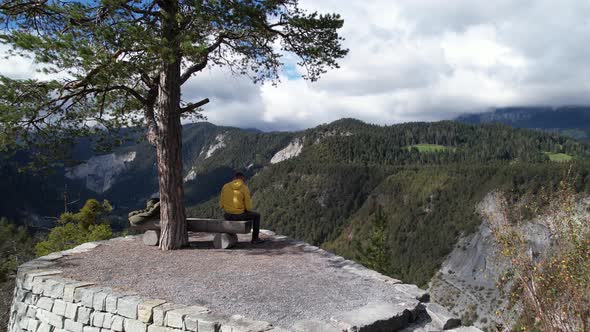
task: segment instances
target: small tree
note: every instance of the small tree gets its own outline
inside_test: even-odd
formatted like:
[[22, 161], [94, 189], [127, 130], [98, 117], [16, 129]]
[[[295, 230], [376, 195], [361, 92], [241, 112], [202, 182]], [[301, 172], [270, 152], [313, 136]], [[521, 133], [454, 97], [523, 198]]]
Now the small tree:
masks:
[[283, 53], [292, 53], [300, 59], [299, 64], [305, 71], [303, 78], [314, 81], [329, 68], [339, 67], [336, 61], [348, 52], [342, 48], [338, 32], [344, 21], [336, 14], [321, 15], [316, 12], [308, 13], [298, 7], [298, 0], [91, 0], [87, 1], [29, 0], [0, 0], [0, 18], [5, 30], [0, 39], [13, 47], [13, 54], [32, 55], [37, 62], [46, 64], [45, 71], [60, 77], [48, 81], [18, 80], [0, 77], [0, 146], [3, 150], [34, 146], [36, 156], [43, 161], [49, 161], [47, 151], [59, 151], [64, 142], [81, 135], [99, 134], [123, 126], [139, 125], [146, 129], [146, 138], [156, 149], [161, 206], [161, 249], [176, 249], [188, 243], [184, 204], [181, 144], [181, 118], [200, 118], [200, 109], [209, 99], [190, 104], [181, 100], [181, 87], [194, 75], [213, 66], [227, 67], [235, 74], [249, 76], [254, 82], [277, 81]]
[[86, 242], [105, 240], [112, 237], [112, 231], [107, 221], [106, 216], [113, 210], [108, 201], [99, 202], [95, 199], [88, 199], [80, 211], [74, 214], [67, 212], [62, 214], [58, 222], [60, 225], [52, 229], [46, 240], [38, 243], [35, 247], [36, 252], [38, 256], [46, 255], [50, 253], [69, 249]]
[[[506, 326], [510, 327], [514, 324], [524, 330], [561, 331], [588, 331], [590, 327], [590, 222], [587, 211], [581, 211], [576, 208], [576, 196], [570, 185], [563, 181], [558, 191], [549, 194], [545, 193], [524, 201], [511, 209], [507, 208], [507, 201], [501, 196], [504, 207], [504, 213], [501, 217], [487, 216], [491, 223], [492, 233], [499, 247], [500, 253], [511, 263], [508, 269], [501, 277], [498, 284], [501, 291], [508, 297], [510, 311], [505, 316], [519, 317], [516, 323], [510, 320], [514, 318], [506, 318]], [[551, 245], [546, 252], [536, 253], [532, 251], [522, 225], [529, 221], [522, 217], [527, 209], [537, 216], [536, 221], [546, 226], [550, 233]], [[548, 206], [542, 207], [536, 202], [547, 202]]]
[[387, 219], [380, 208], [379, 207], [373, 219], [369, 241], [366, 247], [360, 248], [361, 262], [364, 266], [384, 274], [390, 273], [390, 263], [387, 240], [388, 239], [387, 230]]

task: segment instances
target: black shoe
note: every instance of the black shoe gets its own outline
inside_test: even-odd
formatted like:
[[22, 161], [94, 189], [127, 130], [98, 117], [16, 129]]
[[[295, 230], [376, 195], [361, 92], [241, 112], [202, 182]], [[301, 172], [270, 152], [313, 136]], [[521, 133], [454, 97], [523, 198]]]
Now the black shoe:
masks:
[[259, 239], [254, 239], [250, 242], [253, 244], [260, 244], [265, 242], [265, 240]]

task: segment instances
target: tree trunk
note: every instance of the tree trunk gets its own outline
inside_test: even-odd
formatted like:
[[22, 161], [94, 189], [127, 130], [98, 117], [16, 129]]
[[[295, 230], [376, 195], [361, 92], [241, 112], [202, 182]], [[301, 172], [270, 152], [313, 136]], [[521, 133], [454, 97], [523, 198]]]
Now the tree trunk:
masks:
[[169, 43], [170, 47], [167, 51], [171, 52], [172, 56], [164, 56], [158, 95], [158, 106], [156, 114], [156, 120], [158, 127], [158, 136], [156, 141], [157, 163], [159, 179], [161, 228], [160, 249], [165, 250], [178, 249], [188, 244], [188, 238], [184, 200], [182, 169], [182, 128], [180, 118], [180, 88], [181, 84], [180, 77], [181, 68], [180, 63], [180, 49], [177, 38], [178, 27], [176, 21], [177, 4], [175, 0], [161, 2], [161, 7], [165, 17], [162, 22], [163, 36]]

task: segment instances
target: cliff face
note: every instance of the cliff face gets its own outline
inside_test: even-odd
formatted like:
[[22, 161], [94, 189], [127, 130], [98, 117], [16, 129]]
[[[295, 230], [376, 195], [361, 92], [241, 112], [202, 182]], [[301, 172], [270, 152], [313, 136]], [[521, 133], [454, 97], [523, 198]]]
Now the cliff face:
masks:
[[[440, 269], [430, 282], [428, 290], [435, 301], [442, 304], [453, 313], [463, 318], [463, 321], [482, 328], [493, 326], [494, 322], [505, 324], [506, 322], [500, 322], [496, 312], [502, 312], [506, 305], [506, 299], [502, 298], [496, 285], [500, 277], [510, 263], [500, 255], [491, 232], [491, 225], [507, 222], [500, 200], [500, 195], [496, 191], [488, 193], [477, 207], [479, 214], [487, 217], [483, 219], [476, 233], [460, 238], [454, 250], [450, 253]], [[552, 244], [552, 233], [550, 229], [550, 216], [543, 215], [521, 225], [520, 229], [525, 236], [525, 240], [532, 255], [542, 258]], [[576, 205], [575, 218], [581, 220], [590, 220], [590, 197], [580, 198]]]

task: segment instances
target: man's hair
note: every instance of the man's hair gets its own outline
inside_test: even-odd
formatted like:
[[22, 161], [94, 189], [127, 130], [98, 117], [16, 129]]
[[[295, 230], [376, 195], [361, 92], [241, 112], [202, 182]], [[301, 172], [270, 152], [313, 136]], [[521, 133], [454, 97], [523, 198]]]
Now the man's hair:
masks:
[[237, 171], [236, 173], [235, 171], [234, 178], [242, 178], [246, 177], [243, 175], [245, 174], [239, 171]]

